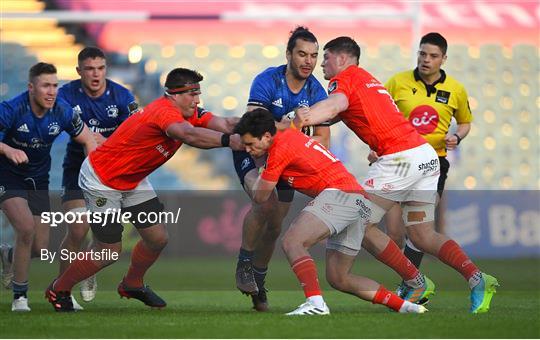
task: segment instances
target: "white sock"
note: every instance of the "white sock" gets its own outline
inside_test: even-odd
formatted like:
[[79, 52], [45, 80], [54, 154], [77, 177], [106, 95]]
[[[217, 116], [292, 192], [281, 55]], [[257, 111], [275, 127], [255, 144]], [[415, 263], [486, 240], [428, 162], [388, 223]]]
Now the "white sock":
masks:
[[320, 295], [315, 295], [308, 298], [309, 303], [310, 302], [315, 306], [318, 308], [323, 308], [325, 303], [323, 297]]
[[468, 281], [469, 285], [471, 289], [473, 288], [481, 282], [482, 277], [482, 273], [479, 271], [474, 274], [473, 275]]

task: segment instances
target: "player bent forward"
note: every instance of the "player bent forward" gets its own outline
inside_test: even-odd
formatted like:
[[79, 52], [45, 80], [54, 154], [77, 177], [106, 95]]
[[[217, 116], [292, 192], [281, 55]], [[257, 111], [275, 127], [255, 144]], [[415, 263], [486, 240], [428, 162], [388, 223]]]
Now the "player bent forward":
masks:
[[[327, 249], [327, 279], [332, 285], [345, 292], [350, 293], [375, 304], [383, 304], [392, 309], [404, 313], [422, 313], [428, 310], [424, 307], [404, 300], [386, 289], [380, 284], [368, 278], [351, 275], [350, 269], [361, 246], [361, 239], [356, 236], [363, 233], [371, 212], [370, 204], [363, 189], [337, 158], [318, 142], [294, 129], [277, 132], [272, 115], [264, 109], [257, 109], [244, 114], [234, 131], [240, 134], [248, 152], [253, 157], [259, 157], [268, 154], [266, 167], [258, 177], [251, 194], [255, 202], [260, 203], [265, 202], [270, 196], [279, 180], [286, 180], [294, 189], [314, 198], [293, 222], [283, 238], [282, 246], [295, 274], [302, 285], [307, 301], [286, 315], [325, 315], [331, 313], [322, 296], [315, 263], [307, 251], [312, 246], [320, 241], [328, 238]], [[339, 284], [345, 279], [341, 276], [347, 274], [350, 285], [346, 287]], [[338, 252], [345, 254], [346, 261], [336, 262]]]
[[[200, 101], [200, 82], [203, 78], [198, 72], [178, 67], [167, 74], [165, 95], [151, 103], [144, 109], [132, 115], [102, 144], [84, 161], [79, 178], [79, 184], [84, 193], [88, 208], [95, 213], [104, 213], [121, 210], [135, 217], [131, 221], [142, 238], [135, 246], [131, 255], [131, 264], [127, 273], [118, 286], [118, 292], [121, 297], [134, 298], [151, 307], [161, 308], [166, 306], [166, 302], [144, 284], [143, 278], [145, 273], [157, 259], [169, 240], [164, 223], [155, 224], [145, 220], [139, 220], [136, 216], [153, 212], [159, 215], [164, 206], [158, 199], [147, 177], [151, 173], [173, 156], [183, 143], [202, 148], [210, 148], [230, 146], [236, 150], [244, 149], [238, 135], [229, 135], [239, 118], [225, 118], [219, 117], [197, 106]], [[115, 260], [105, 260], [79, 259], [74, 261], [58, 279], [53, 281], [45, 294], [57, 312], [70, 312], [74, 310], [71, 295], [72, 287], [77, 283], [95, 274], [106, 266], [112, 264]], [[92, 250], [99, 252], [103, 249], [109, 249], [114, 252], [121, 252], [123, 227], [120, 222], [108, 222], [105, 226], [95, 223], [90, 224], [96, 239]]]

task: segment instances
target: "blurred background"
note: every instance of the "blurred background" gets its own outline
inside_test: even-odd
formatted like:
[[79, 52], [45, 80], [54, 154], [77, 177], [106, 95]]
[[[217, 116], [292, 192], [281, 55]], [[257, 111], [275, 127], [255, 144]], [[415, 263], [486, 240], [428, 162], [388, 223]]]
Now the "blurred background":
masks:
[[[450, 152], [451, 167], [447, 183], [447, 232], [476, 256], [540, 256], [540, 205], [538, 191], [540, 187], [539, 136], [540, 132], [539, 55], [540, 4], [536, 1], [452, 1], [436, 2], [382, 1], [182, 1], [2, 0], [0, 7], [0, 100], [6, 100], [26, 89], [28, 67], [39, 61], [55, 63], [62, 83], [78, 78], [75, 69], [78, 52], [85, 46], [94, 45], [103, 49], [108, 55], [108, 77], [130, 88], [143, 106], [161, 95], [166, 74], [176, 66], [197, 69], [205, 78], [202, 84], [202, 106], [218, 115], [240, 116], [244, 111], [252, 78], [267, 67], [286, 63], [285, 48], [289, 33], [298, 25], [305, 25], [317, 36], [321, 47], [329, 40], [341, 35], [352, 36], [362, 47], [361, 65], [383, 82], [398, 71], [415, 68], [418, 43], [424, 33], [436, 31], [444, 35], [449, 45], [445, 71], [466, 86], [475, 120], [470, 133], [456, 152]], [[162, 193], [171, 210], [190, 207], [181, 220], [181, 228], [170, 228], [172, 234], [181, 232], [177, 242], [186, 242], [186, 247], [169, 247], [169, 252], [196, 254], [208, 252], [233, 253], [238, 249], [242, 217], [248, 204], [236, 178], [229, 150], [203, 150], [183, 146], [172, 159], [150, 177], [157, 190], [182, 190]], [[367, 173], [367, 147], [341, 124], [332, 126], [331, 149], [359, 179]], [[68, 138], [65, 134], [54, 144], [51, 190], [60, 190], [62, 158]], [[12, 232], [5, 222], [0, 239], [9, 239]], [[315, 75], [324, 86], [328, 85], [321, 75], [320, 56]], [[206, 198], [196, 205], [194, 196]], [[191, 197], [183, 202], [178, 196]], [[303, 197], [297, 207], [302, 207]]]

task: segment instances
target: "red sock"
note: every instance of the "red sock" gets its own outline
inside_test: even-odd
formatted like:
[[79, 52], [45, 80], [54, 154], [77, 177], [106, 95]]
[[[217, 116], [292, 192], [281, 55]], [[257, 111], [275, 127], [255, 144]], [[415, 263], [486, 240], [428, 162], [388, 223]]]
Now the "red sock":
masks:
[[140, 240], [135, 246], [132, 252], [131, 257], [131, 264], [128, 271], [127, 275], [123, 279], [124, 284], [129, 287], [134, 288], [143, 287], [143, 277], [146, 272], [151, 265], [155, 262], [160, 255], [161, 251], [156, 251], [151, 249], [144, 245], [144, 241]]
[[404, 300], [395, 294], [389, 291], [381, 284], [375, 295], [372, 302], [374, 304], [381, 304], [386, 306], [395, 311], [399, 312], [400, 308], [404, 304]]
[[380, 261], [388, 266], [398, 273], [405, 281], [413, 279], [418, 275], [419, 271], [411, 262], [401, 251], [393, 240], [389, 240], [389, 241], [386, 247], [376, 258]]
[[316, 265], [313, 260], [310, 256], [306, 256], [298, 259], [293, 263], [291, 267], [301, 284], [305, 294], [306, 298], [316, 295], [322, 295], [321, 290], [319, 284]]
[[448, 265], [452, 267], [463, 275], [466, 280], [469, 280], [479, 270], [476, 266], [470, 259], [456, 242], [452, 240], [447, 240], [441, 247], [438, 254], [438, 258], [442, 261]]
[[72, 287], [79, 282], [93, 275], [98, 272], [101, 268], [91, 260], [87, 259], [82, 260], [76, 260], [70, 264], [66, 270], [56, 281], [53, 288], [57, 291], [71, 291]]

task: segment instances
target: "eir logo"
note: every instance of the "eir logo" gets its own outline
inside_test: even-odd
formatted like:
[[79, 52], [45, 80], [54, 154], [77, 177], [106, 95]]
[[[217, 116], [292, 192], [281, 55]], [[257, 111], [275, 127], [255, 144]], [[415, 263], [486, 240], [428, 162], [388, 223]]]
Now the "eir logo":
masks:
[[412, 110], [409, 116], [409, 121], [421, 135], [426, 135], [432, 132], [437, 128], [439, 121], [439, 116], [437, 111], [432, 107], [428, 105], [421, 105]]

